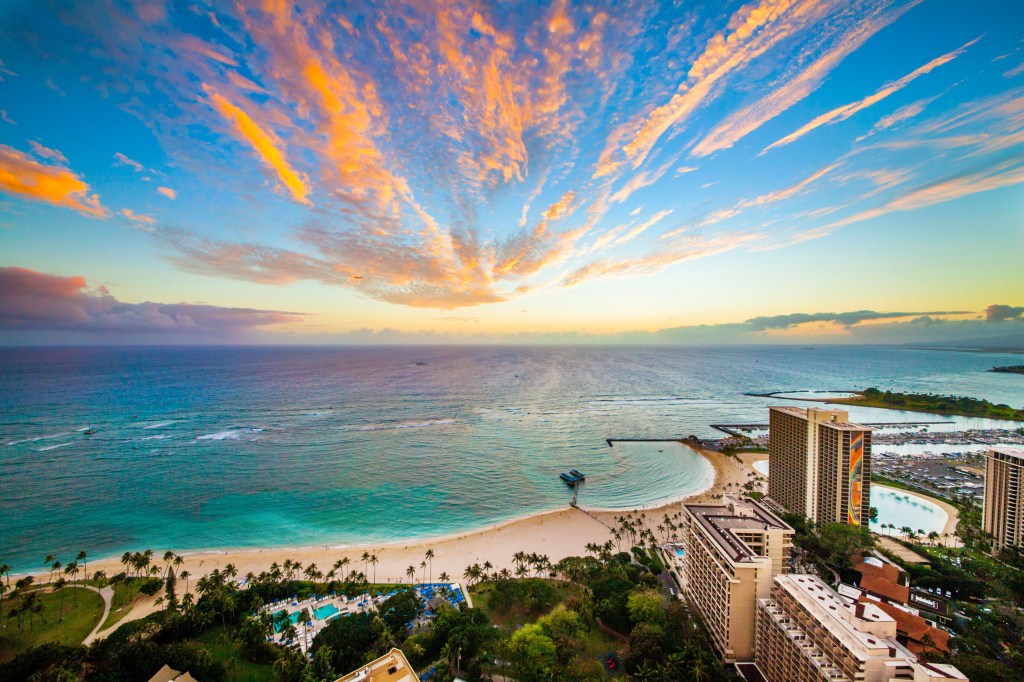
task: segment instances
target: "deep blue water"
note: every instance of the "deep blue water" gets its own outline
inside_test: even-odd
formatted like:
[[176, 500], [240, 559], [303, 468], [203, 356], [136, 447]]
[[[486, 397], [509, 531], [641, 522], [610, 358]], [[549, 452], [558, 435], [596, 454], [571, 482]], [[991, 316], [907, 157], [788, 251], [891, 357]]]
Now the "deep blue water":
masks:
[[[577, 467], [589, 475], [580, 500], [585, 506], [625, 508], [683, 494], [707, 485], [707, 463], [687, 449], [656, 444], [606, 446], [605, 437], [715, 436], [710, 423], [767, 421], [765, 406], [783, 401], [743, 395], [749, 391], [862, 388], [867, 386], [965, 395], [1024, 405], [1024, 383], [1019, 376], [983, 371], [1016, 360], [1005, 355], [906, 350], [868, 347], [668, 349], [662, 348], [152, 348], [0, 349], [0, 556], [19, 570], [39, 569], [48, 551], [65, 555], [84, 549], [94, 558], [142, 548], [183, 550], [216, 547], [329, 545], [441, 535], [565, 505], [571, 497], [557, 473]], [[853, 416], [864, 421], [899, 420], [900, 414], [863, 409]]]

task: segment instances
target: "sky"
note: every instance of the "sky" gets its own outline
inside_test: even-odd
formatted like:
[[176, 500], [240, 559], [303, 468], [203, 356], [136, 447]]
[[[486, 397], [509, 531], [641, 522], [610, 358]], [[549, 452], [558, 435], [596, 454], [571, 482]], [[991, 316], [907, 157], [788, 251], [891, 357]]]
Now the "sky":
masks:
[[1024, 4], [1002, 0], [765, 0], [749, 2], [478, 3], [455, 0], [396, 2], [0, 1], [0, 343], [401, 343], [406, 342], [899, 343], [1024, 336]]

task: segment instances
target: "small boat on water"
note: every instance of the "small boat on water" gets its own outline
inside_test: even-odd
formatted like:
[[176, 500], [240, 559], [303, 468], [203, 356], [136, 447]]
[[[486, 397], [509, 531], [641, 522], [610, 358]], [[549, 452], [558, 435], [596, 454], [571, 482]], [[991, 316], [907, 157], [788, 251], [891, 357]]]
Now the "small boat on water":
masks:
[[560, 477], [567, 485], [574, 486], [585, 481], [585, 477], [583, 473], [574, 469], [567, 473], [560, 474]]
[[93, 428], [89, 428], [83, 431], [84, 436], [85, 435], [92, 435], [96, 433], [97, 429]]

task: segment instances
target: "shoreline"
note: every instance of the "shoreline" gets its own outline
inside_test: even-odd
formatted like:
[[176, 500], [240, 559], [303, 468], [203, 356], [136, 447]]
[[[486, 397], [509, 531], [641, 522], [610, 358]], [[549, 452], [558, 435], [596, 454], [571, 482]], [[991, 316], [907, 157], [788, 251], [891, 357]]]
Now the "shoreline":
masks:
[[[435, 549], [432, 576], [448, 571], [453, 579], [460, 579], [465, 568], [472, 563], [490, 561], [496, 570], [513, 567], [512, 554], [519, 551], [545, 553], [553, 563], [567, 556], [583, 556], [590, 542], [602, 543], [612, 538], [609, 526], [614, 526], [620, 516], [645, 513], [649, 527], [654, 531], [664, 512], [675, 513], [682, 502], [718, 497], [735, 483], [744, 484], [746, 473], [737, 460], [723, 453], [684, 443], [703, 457], [713, 469], [709, 482], [698, 490], [641, 505], [616, 509], [565, 506], [552, 510], [535, 512], [473, 529], [424, 538], [328, 545], [225, 547], [200, 548], [178, 552], [184, 561], [180, 568], [190, 572], [190, 582], [231, 562], [243, 578], [248, 572], [258, 573], [285, 559], [300, 560], [305, 567], [312, 561], [325, 574], [339, 558], [346, 557], [351, 561], [346, 570], [363, 570], [361, 556], [364, 551], [378, 555], [375, 578], [373, 565], [365, 568], [371, 582], [407, 582], [406, 570], [410, 564], [418, 570], [426, 549]], [[88, 560], [90, 574], [103, 569], [108, 576], [124, 571], [119, 554]], [[17, 576], [48, 576], [48, 570], [19, 572]], [[154, 548], [154, 565], [161, 565], [160, 557], [167, 548]]]

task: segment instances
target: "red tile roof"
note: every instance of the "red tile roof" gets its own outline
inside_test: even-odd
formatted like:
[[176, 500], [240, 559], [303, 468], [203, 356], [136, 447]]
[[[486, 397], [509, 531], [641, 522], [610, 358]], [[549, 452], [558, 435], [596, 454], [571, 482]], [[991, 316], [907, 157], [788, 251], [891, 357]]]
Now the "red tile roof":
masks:
[[859, 586], [861, 589], [874, 595], [881, 597], [903, 604], [907, 604], [909, 600], [909, 588], [882, 577], [879, 577], [866, 574], [862, 574]]
[[[898, 634], [905, 636], [908, 641], [906, 646], [912, 653], [919, 654], [927, 650], [937, 649], [947, 653], [951, 651], [949, 644], [951, 635], [946, 631], [932, 627], [923, 617], [910, 613], [893, 605], [877, 601], [861, 596], [859, 602], [873, 604], [888, 614], [896, 621]], [[932, 640], [930, 646], [923, 643], [926, 636]]]

